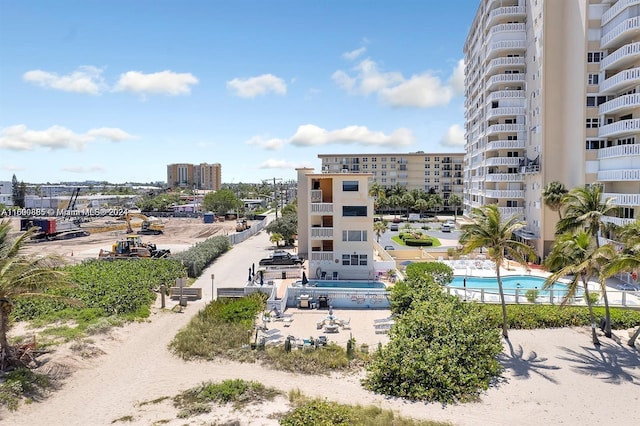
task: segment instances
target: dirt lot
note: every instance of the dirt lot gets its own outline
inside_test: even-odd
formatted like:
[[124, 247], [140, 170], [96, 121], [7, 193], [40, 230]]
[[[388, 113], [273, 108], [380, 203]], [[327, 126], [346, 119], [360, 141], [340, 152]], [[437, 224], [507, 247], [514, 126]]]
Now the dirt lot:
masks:
[[[184, 250], [196, 243], [216, 235], [227, 235], [235, 232], [236, 221], [217, 222], [212, 224], [205, 224], [202, 219], [182, 218], [162, 218], [165, 228], [164, 233], [160, 235], [142, 235], [143, 242], [154, 242], [159, 249], [170, 249], [172, 253]], [[124, 229], [102, 232], [93, 232], [90, 236], [58, 241], [50, 241], [26, 244], [25, 253], [53, 253], [63, 256], [71, 261], [78, 261], [88, 258], [97, 258], [101, 249], [109, 250], [115, 241], [125, 237], [126, 233]], [[109, 225], [124, 226], [124, 221], [119, 221], [112, 219], [100, 219], [82, 224], [82, 228], [90, 232], [95, 229]], [[20, 226], [19, 219], [12, 219], [12, 227], [18, 234]], [[132, 225], [134, 231], [139, 228], [139, 221], [133, 220]]]

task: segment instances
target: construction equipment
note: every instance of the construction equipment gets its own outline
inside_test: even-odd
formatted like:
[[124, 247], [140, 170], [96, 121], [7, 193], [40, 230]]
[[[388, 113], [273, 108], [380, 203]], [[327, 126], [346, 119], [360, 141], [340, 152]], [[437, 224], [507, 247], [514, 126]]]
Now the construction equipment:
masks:
[[156, 235], [164, 233], [164, 225], [160, 219], [153, 217], [149, 217], [141, 213], [133, 212], [125, 214], [124, 218], [127, 224], [127, 233], [132, 233], [134, 232], [131, 225], [131, 219], [136, 218], [142, 219], [141, 229], [137, 233], [141, 235]]
[[88, 236], [91, 234], [84, 230], [76, 223], [72, 221], [59, 218], [22, 218], [20, 221], [20, 231], [26, 231], [34, 227], [38, 229], [30, 239], [39, 241], [62, 240], [79, 237]]
[[101, 249], [98, 258], [106, 260], [136, 258], [167, 258], [170, 254], [170, 249], [158, 249], [154, 243], [143, 243], [140, 236], [127, 236], [125, 239], [116, 241], [113, 245], [111, 251], [103, 250]]
[[249, 224], [248, 223], [246, 219], [238, 219], [236, 225], [236, 232], [241, 232], [250, 228], [251, 225]]

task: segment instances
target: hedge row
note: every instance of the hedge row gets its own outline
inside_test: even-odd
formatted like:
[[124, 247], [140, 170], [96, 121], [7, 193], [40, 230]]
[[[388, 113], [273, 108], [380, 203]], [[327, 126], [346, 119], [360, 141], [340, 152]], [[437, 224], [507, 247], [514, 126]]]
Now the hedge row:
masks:
[[407, 246], [432, 246], [434, 242], [430, 239], [420, 239], [408, 238], [403, 240]]
[[207, 266], [214, 260], [229, 249], [231, 247], [229, 240], [226, 236], [215, 236], [194, 245], [185, 251], [172, 255], [171, 259], [181, 261], [187, 269], [188, 276], [192, 278], [198, 277]]

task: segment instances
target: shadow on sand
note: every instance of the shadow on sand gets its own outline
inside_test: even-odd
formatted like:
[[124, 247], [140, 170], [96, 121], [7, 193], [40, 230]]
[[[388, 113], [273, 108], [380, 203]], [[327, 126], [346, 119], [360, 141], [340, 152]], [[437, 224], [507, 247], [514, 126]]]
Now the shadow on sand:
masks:
[[525, 351], [521, 344], [515, 349], [510, 341], [506, 340], [509, 347], [509, 354], [503, 353], [499, 355], [498, 359], [504, 368], [513, 372], [513, 377], [520, 379], [529, 379], [534, 374], [538, 375], [552, 383], [557, 384], [557, 381], [551, 376], [548, 373], [554, 370], [559, 370], [560, 367], [548, 364], [548, 358], [540, 358], [536, 352], [532, 351], [525, 356]]
[[627, 346], [618, 341], [601, 339], [601, 346], [591, 347], [583, 346], [576, 350], [564, 347], [560, 348], [568, 355], [559, 358], [570, 362], [572, 370], [581, 374], [597, 377], [608, 383], [615, 384], [620, 384], [628, 382], [640, 385], [640, 358], [636, 349]]

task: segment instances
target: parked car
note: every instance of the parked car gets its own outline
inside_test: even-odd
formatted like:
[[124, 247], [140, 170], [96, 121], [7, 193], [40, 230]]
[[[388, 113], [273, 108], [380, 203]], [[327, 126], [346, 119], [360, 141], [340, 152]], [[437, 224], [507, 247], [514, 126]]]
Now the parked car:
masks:
[[301, 265], [304, 261], [304, 259], [296, 255], [290, 253], [283, 250], [276, 250], [271, 257], [262, 259], [259, 261], [259, 265], [263, 266], [278, 265]]
[[393, 231], [397, 231], [399, 230], [399, 226], [398, 223], [392, 223], [390, 226], [390, 230]]
[[441, 228], [441, 232], [450, 232], [452, 231], [452, 227], [448, 224], [444, 223]]
[[395, 247], [391, 245], [388, 245], [384, 246], [384, 249], [388, 251], [389, 250], [395, 250]]

